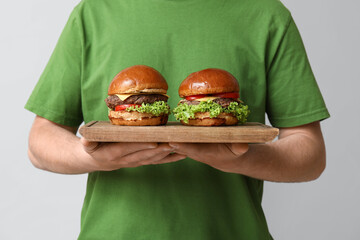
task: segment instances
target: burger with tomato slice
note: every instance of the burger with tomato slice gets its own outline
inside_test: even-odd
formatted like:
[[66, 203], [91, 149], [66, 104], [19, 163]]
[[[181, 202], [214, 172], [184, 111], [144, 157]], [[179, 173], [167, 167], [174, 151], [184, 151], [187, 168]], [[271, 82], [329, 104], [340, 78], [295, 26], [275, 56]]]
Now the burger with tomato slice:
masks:
[[236, 125], [245, 123], [250, 112], [247, 105], [244, 104], [239, 98], [239, 86], [238, 82], [234, 76], [228, 72], [222, 69], [210, 68], [190, 74], [181, 84], [179, 88], [179, 96], [183, 98], [173, 112], [177, 120], [180, 120], [182, 124], [186, 125], [201, 126]]
[[142, 126], [163, 125], [167, 123], [169, 112], [170, 114], [170, 109], [167, 103], [168, 97], [166, 94], [168, 87], [167, 83], [163, 76], [155, 69], [144, 65], [135, 65], [121, 71], [115, 76], [110, 84], [108, 91], [108, 96], [105, 100], [109, 110], [108, 115], [111, 123], [115, 125], [138, 126]]

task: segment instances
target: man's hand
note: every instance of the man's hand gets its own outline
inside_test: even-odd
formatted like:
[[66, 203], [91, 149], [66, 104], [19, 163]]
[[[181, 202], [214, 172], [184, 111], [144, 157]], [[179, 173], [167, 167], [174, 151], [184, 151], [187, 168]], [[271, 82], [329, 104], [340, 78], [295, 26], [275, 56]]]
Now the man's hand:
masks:
[[209, 165], [215, 168], [225, 172], [233, 172], [239, 161], [241, 161], [242, 156], [248, 151], [249, 147], [247, 143], [231, 144], [220, 143], [215, 144], [205, 143], [170, 143], [169, 145], [174, 148], [176, 152], [180, 154], [185, 155], [195, 160]]
[[325, 167], [326, 161], [325, 146], [319, 122], [315, 122], [301, 126], [288, 128], [280, 128], [279, 140], [265, 144], [193, 144], [189, 143], [185, 144], [171, 143], [169, 145], [175, 148], [175, 152], [186, 155], [195, 160], [209, 165], [222, 171], [240, 174], [263, 180], [281, 182], [298, 182], [314, 180], [320, 176]]
[[58, 173], [69, 174], [75, 174], [86, 173], [96, 171], [109, 171], [129, 167], [134, 167], [151, 164], [158, 164], [172, 162], [185, 158], [185, 156], [180, 154], [172, 154], [172, 148], [167, 144], [147, 143], [101, 143], [89, 142], [84, 139], [79, 139], [75, 134], [78, 128], [60, 125], [41, 117], [37, 116], [34, 122], [30, 133], [28, 154], [30, 159], [34, 166], [41, 169]]
[[85, 151], [90, 157], [89, 161], [93, 164], [94, 170], [110, 171], [122, 168], [127, 168], [136, 167], [144, 165], [168, 163], [178, 161], [185, 158], [186, 156], [178, 154], [170, 154], [175, 150], [167, 144], [145, 143], [104, 143], [90, 142], [83, 138], [81, 138], [81, 142]]

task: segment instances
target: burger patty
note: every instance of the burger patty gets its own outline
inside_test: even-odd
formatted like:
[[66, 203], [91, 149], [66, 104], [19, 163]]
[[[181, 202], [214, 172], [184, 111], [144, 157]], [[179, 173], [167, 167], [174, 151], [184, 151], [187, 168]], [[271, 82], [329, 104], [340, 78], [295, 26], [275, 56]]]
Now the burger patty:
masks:
[[137, 104], [141, 105], [143, 103], [147, 103], [151, 104], [157, 101], [162, 101], [167, 102], [168, 97], [160, 94], [150, 94], [148, 95], [133, 95], [123, 101], [117, 96], [115, 95], [108, 96], [105, 100], [106, 104], [107, 104], [108, 108], [113, 109], [118, 105], [129, 104]]
[[[220, 105], [225, 108], [229, 106], [231, 102], [238, 102], [239, 104], [239, 100], [230, 98], [217, 98], [212, 101]], [[185, 99], [183, 100], [182, 100], [178, 103], [185, 103], [189, 105], [196, 105], [200, 104], [200, 101], [195, 101], [197, 100], [190, 101]]]
[[219, 99], [215, 99], [212, 101], [220, 105], [225, 108], [229, 106], [231, 102], [238, 102], [239, 104], [239, 100], [235, 99], [227, 98], [217, 98]]

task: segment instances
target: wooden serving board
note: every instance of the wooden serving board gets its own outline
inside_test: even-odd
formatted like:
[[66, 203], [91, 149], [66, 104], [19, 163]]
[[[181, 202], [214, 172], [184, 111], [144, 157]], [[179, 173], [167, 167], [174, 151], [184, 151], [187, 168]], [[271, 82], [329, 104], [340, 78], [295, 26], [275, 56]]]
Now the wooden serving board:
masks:
[[168, 122], [167, 125], [161, 126], [121, 126], [113, 125], [109, 122], [105, 121], [92, 121], [81, 127], [79, 131], [81, 135], [89, 141], [104, 142], [181, 142], [204, 143], [262, 143], [272, 141], [279, 133], [278, 129], [259, 123], [247, 123], [243, 125], [233, 126], [204, 127], [192, 126], [186, 126], [182, 125], [178, 122]]

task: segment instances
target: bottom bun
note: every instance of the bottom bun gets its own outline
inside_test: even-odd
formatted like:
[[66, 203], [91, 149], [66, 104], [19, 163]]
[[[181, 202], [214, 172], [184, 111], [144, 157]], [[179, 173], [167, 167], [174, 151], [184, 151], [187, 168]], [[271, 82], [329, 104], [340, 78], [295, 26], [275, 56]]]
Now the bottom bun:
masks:
[[110, 111], [108, 116], [110, 121], [113, 125], [132, 126], [151, 126], [164, 125], [167, 123], [168, 119], [168, 115], [165, 115], [155, 116], [151, 114], [147, 113], [140, 113], [135, 111], [131, 112], [123, 111]]
[[237, 118], [233, 115], [228, 113], [223, 113], [219, 114], [216, 118], [210, 118], [210, 116], [209, 112], [204, 112], [206, 113], [196, 113], [195, 115], [195, 119], [189, 119], [187, 124], [183, 121], [180, 122], [184, 125], [197, 126], [218, 126], [225, 125], [229, 126], [232, 125], [236, 125], [238, 122]]

